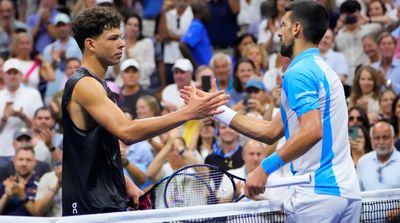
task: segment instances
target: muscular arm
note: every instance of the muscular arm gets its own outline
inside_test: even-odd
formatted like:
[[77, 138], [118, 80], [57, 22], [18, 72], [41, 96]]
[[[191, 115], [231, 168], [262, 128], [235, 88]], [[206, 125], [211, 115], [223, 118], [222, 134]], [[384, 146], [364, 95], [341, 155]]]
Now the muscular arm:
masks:
[[117, 105], [108, 98], [102, 85], [93, 78], [85, 77], [80, 80], [76, 85], [72, 94], [71, 100], [68, 106], [68, 109], [74, 123], [83, 129], [89, 129], [83, 117], [76, 114], [85, 110], [98, 123], [105, 128], [112, 134], [116, 136], [126, 144], [130, 144], [153, 137], [176, 127], [191, 119], [196, 118], [196, 113], [201, 114], [210, 114], [218, 112], [215, 106], [226, 103], [226, 99], [221, 101], [215, 97], [195, 100], [190, 104], [179, 110], [160, 117], [146, 119], [132, 120], [127, 119]]
[[278, 152], [278, 153], [284, 162], [287, 163], [299, 157], [304, 154], [308, 151], [318, 142], [322, 139], [323, 135], [321, 116], [321, 113], [319, 109], [317, 109], [308, 112], [299, 117], [300, 126], [298, 130], [292, 134], [289, 139], [284, 145]]
[[273, 144], [283, 136], [283, 125], [280, 114], [275, 115], [271, 121], [261, 120], [253, 117], [249, 117], [244, 115], [236, 115], [231, 122], [230, 127], [244, 135], [262, 142], [269, 144]]

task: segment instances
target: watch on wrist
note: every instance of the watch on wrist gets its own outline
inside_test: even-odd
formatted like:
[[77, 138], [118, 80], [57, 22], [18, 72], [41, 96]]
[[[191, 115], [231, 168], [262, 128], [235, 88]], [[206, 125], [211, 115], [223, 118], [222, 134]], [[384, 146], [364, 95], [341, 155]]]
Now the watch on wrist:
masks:
[[49, 149], [50, 152], [53, 152], [57, 149], [53, 146], [50, 148]]

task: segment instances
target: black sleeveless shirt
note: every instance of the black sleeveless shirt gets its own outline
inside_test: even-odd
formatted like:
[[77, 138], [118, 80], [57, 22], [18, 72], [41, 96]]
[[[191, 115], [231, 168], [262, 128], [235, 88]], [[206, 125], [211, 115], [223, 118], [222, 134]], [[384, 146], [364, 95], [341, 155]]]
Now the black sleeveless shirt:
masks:
[[74, 125], [67, 109], [68, 104], [71, 98], [74, 87], [81, 78], [86, 77], [94, 78], [101, 83], [106, 91], [109, 98], [114, 101], [113, 94], [104, 81], [91, 74], [84, 68], [79, 68], [71, 78], [66, 83], [62, 101], [62, 121], [64, 130], [63, 149], [62, 191], [62, 200], [63, 216], [125, 211], [127, 207], [127, 195], [121, 160], [118, 139], [93, 120], [93, 127], [87, 130], [80, 129]]

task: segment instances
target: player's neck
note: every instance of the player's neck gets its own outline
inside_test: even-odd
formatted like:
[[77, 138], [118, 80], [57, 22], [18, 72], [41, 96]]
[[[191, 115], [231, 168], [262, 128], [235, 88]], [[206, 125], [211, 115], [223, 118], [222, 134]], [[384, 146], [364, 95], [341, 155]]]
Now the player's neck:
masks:
[[90, 58], [90, 56], [88, 57], [83, 57], [82, 63], [82, 67], [86, 68], [89, 71], [93, 74], [97, 76], [99, 79], [104, 80], [105, 76], [106, 69], [107, 67], [102, 65], [98, 59], [96, 57], [92, 56]]
[[302, 40], [297, 40], [293, 48], [292, 60], [298, 55], [304, 51], [309, 49], [312, 48], [318, 48], [318, 45], [301, 39]]

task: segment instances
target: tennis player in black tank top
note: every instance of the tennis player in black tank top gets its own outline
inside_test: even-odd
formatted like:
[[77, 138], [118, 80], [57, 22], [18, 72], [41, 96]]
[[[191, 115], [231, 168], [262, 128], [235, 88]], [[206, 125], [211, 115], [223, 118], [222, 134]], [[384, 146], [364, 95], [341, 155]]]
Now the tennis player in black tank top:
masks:
[[[207, 96], [201, 95], [195, 88], [191, 88], [191, 94], [188, 100], [188, 105], [181, 109], [163, 116], [150, 119], [128, 120], [114, 102], [110, 91], [104, 81], [105, 73], [108, 67], [119, 63], [123, 52], [124, 42], [121, 38], [121, 32], [120, 28], [121, 20], [120, 15], [112, 9], [107, 7], [94, 7], [83, 11], [73, 22], [72, 26], [74, 37], [83, 53], [82, 68], [78, 69], [66, 84], [65, 90], [62, 101], [64, 135], [63, 156], [63, 200], [63, 216], [125, 211], [128, 199], [133, 199], [137, 204], [139, 196], [143, 193], [127, 177], [123, 177], [118, 138], [126, 144], [130, 144], [150, 138], [170, 130], [192, 119], [199, 119], [224, 112], [217, 107], [227, 103], [228, 96], [222, 91], [215, 92]], [[216, 85], [214, 79], [213, 84], [214, 90]]]

